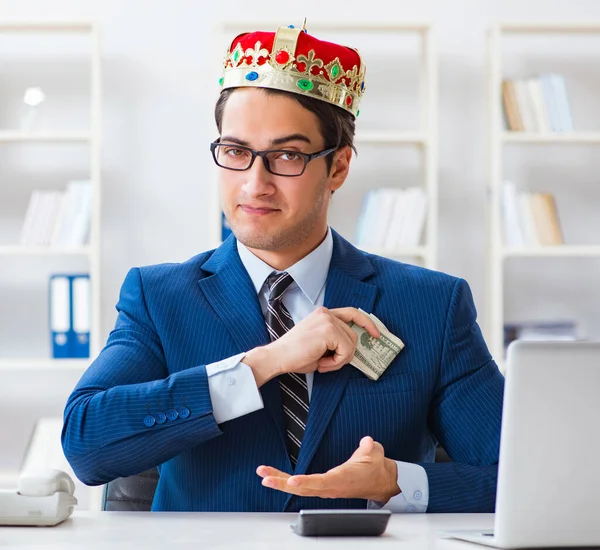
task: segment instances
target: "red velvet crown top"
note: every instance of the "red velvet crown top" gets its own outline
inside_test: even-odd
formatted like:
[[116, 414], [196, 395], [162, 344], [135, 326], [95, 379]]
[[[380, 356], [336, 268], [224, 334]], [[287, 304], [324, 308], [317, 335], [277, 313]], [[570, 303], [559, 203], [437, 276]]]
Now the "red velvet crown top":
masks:
[[277, 32], [268, 32], [258, 31], [239, 35], [232, 42], [225, 58], [223, 78], [219, 81], [224, 88], [249, 86], [273, 88], [309, 96], [332, 103], [347, 110], [356, 116], [360, 100], [365, 89], [365, 67], [358, 52], [349, 47], [318, 39], [299, 29], [280, 27]]

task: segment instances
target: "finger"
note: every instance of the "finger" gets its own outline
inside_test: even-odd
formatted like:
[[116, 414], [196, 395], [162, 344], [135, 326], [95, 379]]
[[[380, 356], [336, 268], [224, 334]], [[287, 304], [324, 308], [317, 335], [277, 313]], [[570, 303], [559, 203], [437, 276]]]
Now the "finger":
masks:
[[366, 436], [361, 439], [358, 450], [363, 454], [369, 454], [373, 451], [374, 445], [374, 441], [371, 436]]
[[351, 457], [351, 460], [360, 460], [368, 457], [372, 454], [374, 444], [373, 439], [369, 436], [365, 436], [360, 440], [358, 448], [354, 452]]
[[297, 475], [291, 476], [288, 480], [288, 485], [301, 489], [316, 491], [322, 491], [327, 489], [327, 477], [323, 474], [312, 474], [310, 475]]
[[345, 323], [338, 318], [334, 316], [335, 337], [327, 342], [328, 347], [334, 350], [333, 355], [322, 357], [319, 361], [319, 372], [323, 368], [331, 370], [337, 370], [349, 362], [354, 355], [356, 347], [356, 333]]
[[352, 307], [347, 307], [328, 310], [334, 315], [346, 323], [354, 322], [356, 324], [366, 329], [370, 335], [376, 338], [380, 338], [380, 332], [379, 330], [371, 318], [367, 315]]
[[[262, 485], [266, 487], [281, 491], [283, 492], [300, 496], [314, 496], [323, 498], [327, 498], [328, 496], [326, 491], [312, 486], [312, 482], [309, 480], [302, 480], [300, 485], [294, 485], [290, 483], [290, 478], [285, 479], [280, 477], [270, 476], [262, 479]], [[313, 476], [302, 476], [301, 477], [309, 478]]]
[[270, 476], [285, 478], [291, 477], [288, 474], [277, 469], [269, 466], [262, 465], [257, 468], [256, 472], [260, 477], [264, 478]]
[[358, 340], [358, 336], [356, 332], [351, 328], [349, 324], [336, 317], [335, 320], [340, 329], [344, 331], [348, 336], [352, 342], [354, 347], [356, 346]]

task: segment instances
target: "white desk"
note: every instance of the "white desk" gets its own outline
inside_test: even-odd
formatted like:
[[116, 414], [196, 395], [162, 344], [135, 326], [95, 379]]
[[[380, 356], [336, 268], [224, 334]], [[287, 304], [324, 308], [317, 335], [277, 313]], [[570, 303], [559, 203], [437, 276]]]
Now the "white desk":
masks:
[[18, 550], [81, 550], [182, 549], [247, 549], [266, 550], [328, 548], [343, 550], [377, 548], [424, 550], [444, 550], [475, 549], [474, 545], [440, 537], [437, 531], [447, 529], [492, 529], [494, 514], [445, 514], [393, 515], [384, 536], [367, 538], [331, 537], [311, 538], [298, 536], [288, 527], [297, 514], [182, 513], [102, 512], [76, 512], [73, 517], [57, 527], [0, 527], [0, 546]]

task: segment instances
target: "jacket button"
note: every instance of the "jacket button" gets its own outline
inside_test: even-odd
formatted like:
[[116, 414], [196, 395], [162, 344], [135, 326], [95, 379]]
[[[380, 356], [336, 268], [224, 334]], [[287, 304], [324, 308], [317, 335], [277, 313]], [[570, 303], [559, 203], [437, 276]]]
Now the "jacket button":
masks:
[[179, 409], [179, 416], [183, 419], [185, 419], [189, 417], [190, 416], [190, 412], [188, 408], [184, 407], [183, 407]]
[[163, 424], [166, 422], [167, 418], [167, 416], [162, 412], [161, 412], [156, 415], [156, 422], [159, 424]]
[[179, 416], [179, 414], [176, 409], [171, 409], [167, 411], [167, 416], [168, 420], [172, 421], [176, 420]]
[[156, 420], [153, 415], [147, 415], [144, 419], [144, 423], [147, 427], [151, 427], [155, 424]]

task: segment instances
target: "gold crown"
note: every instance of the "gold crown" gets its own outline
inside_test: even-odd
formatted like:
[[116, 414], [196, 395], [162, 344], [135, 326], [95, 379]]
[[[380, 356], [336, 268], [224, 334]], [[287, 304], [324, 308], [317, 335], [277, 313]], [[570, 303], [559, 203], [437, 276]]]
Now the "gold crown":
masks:
[[327, 102], [342, 108], [357, 117], [359, 113], [359, 104], [365, 90], [365, 66], [357, 50], [317, 39], [308, 34], [304, 30], [291, 27], [280, 27], [276, 33], [263, 32], [245, 33], [235, 38], [229, 48], [225, 57], [223, 75], [219, 82], [223, 89], [238, 87], [258, 87], [276, 89], [303, 95]]

